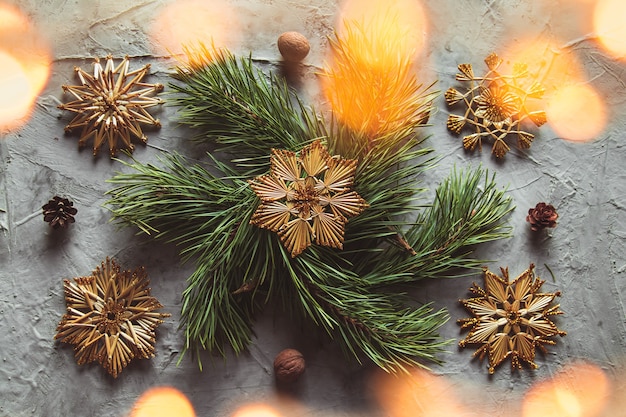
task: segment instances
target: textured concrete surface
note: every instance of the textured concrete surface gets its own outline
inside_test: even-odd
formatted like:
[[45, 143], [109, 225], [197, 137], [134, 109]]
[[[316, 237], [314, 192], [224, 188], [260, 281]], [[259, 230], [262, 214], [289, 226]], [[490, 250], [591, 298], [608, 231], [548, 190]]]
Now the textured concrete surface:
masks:
[[[191, 400], [198, 416], [227, 416], [246, 402], [266, 401], [289, 408], [285, 416], [391, 416], [377, 407], [370, 382], [375, 369], [346, 364], [336, 347], [269, 313], [258, 319], [256, 340], [249, 353], [224, 361], [207, 357], [204, 372], [186, 358], [176, 365], [183, 341], [178, 326], [180, 299], [191, 265], [180, 266], [176, 250], [135, 235], [135, 230], [115, 228], [103, 203], [109, 186], [104, 181], [123, 167], [104, 155], [94, 159], [88, 149], [77, 151], [77, 137], [64, 135], [63, 128], [70, 118], [55, 107], [62, 99], [61, 85], [74, 82], [72, 67], [90, 68], [93, 56], [131, 56], [133, 69], [148, 62], [153, 66], [149, 81], [166, 83], [174, 61], [154, 46], [150, 31], [167, 0], [110, 1], [94, 0], [15, 0], [8, 3], [18, 5], [48, 41], [53, 58], [49, 81], [37, 98], [32, 116], [23, 127], [3, 132], [0, 141], [0, 416], [124, 416], [141, 393], [153, 386], [173, 385]], [[524, 41], [546, 39], [562, 48], [560, 57], [576, 59], [584, 85], [594, 87], [608, 110], [606, 126], [590, 142], [578, 143], [561, 139], [550, 124], [536, 130], [536, 139], [528, 152], [513, 148], [504, 161], [496, 161], [485, 146], [482, 152], [464, 153], [460, 138], [448, 133], [445, 126], [448, 111], [442, 96], [437, 101], [427, 144], [442, 158], [437, 168], [429, 172], [426, 183], [433, 187], [454, 167], [482, 164], [497, 173], [497, 183], [508, 188], [517, 208], [509, 218], [515, 234], [511, 239], [478, 248], [480, 256], [492, 260], [491, 269], [508, 266], [513, 277], [535, 262], [538, 275], [546, 279], [544, 291], [562, 291], [561, 306], [565, 314], [557, 318], [558, 326], [569, 333], [537, 358], [537, 371], [510, 372], [507, 363], [492, 377], [487, 376], [486, 364], [471, 360], [472, 349], [458, 350], [453, 343], [433, 372], [447, 383], [441, 404], [457, 398], [469, 415], [520, 416], [524, 395], [535, 385], [577, 361], [591, 362], [604, 371], [613, 390], [606, 416], [622, 416], [626, 380], [622, 377], [626, 350], [625, 282], [626, 195], [625, 152], [626, 116], [625, 63], [610, 57], [590, 34], [594, 1], [423, 0], [427, 22], [425, 49], [416, 66], [425, 84], [437, 80], [440, 91], [458, 85], [454, 79], [457, 63], [469, 62], [482, 72], [484, 56], [495, 50], [507, 59], [507, 52]], [[173, 316], [158, 328], [157, 357], [132, 364], [114, 381], [97, 365], [77, 367], [71, 347], [53, 342], [56, 327], [65, 309], [61, 279], [86, 275], [107, 256], [113, 256], [125, 267], [147, 266], [153, 293]], [[249, 54], [266, 69], [275, 69], [280, 57], [275, 44], [279, 34], [288, 30], [299, 30], [311, 40], [305, 87], [315, 92], [313, 71], [322, 65], [327, 35], [331, 34], [339, 4], [333, 0], [232, 0], [225, 3], [235, 12], [225, 31], [225, 40], [236, 53]], [[463, 335], [454, 321], [467, 315], [457, 302], [479, 276], [455, 280], [426, 282], [415, 289], [419, 299], [448, 308], [452, 319], [442, 330], [442, 337], [457, 340]], [[200, 155], [185, 139], [187, 133], [173, 122], [175, 109], [165, 106], [156, 113], [164, 125], [159, 131], [148, 131], [149, 145], [136, 147], [135, 157], [142, 162], [155, 161], [162, 150], [177, 150], [192, 156]], [[272, 374], [273, 355], [287, 346], [301, 349], [307, 360], [307, 372], [285, 401], [275, 386]], [[52, 231], [42, 219], [40, 207], [54, 195], [68, 196], [78, 209], [77, 222], [64, 232]], [[547, 233], [532, 235], [525, 220], [526, 210], [541, 200], [553, 204], [560, 214], [559, 225]], [[203, 2], [215, 9], [213, 0]]]

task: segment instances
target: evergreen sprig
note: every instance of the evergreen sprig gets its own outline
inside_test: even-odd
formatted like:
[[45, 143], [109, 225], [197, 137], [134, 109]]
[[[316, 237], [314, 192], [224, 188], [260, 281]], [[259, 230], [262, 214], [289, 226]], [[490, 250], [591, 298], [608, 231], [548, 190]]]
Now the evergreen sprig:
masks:
[[[394, 365], [414, 364], [417, 357], [432, 359], [436, 350], [442, 345], [434, 332], [445, 318], [445, 312], [431, 313], [427, 307], [413, 310], [402, 305], [397, 294], [373, 294], [357, 284], [361, 279], [349, 270], [350, 265], [334, 251], [315, 248], [293, 260], [272, 234], [251, 226], [249, 220], [257, 198], [240, 178], [231, 177], [224, 181], [198, 165], [188, 165], [180, 156], [172, 155], [163, 159], [164, 168], [136, 162], [125, 164], [135, 172], [117, 175], [110, 180], [116, 187], [110, 194], [115, 217], [135, 225], [156, 238], [178, 244], [186, 258], [197, 258], [197, 270], [189, 277], [187, 289], [183, 292], [182, 323], [186, 333], [185, 351], [203, 349], [224, 353], [224, 346], [229, 346], [236, 352], [241, 352], [251, 341], [252, 321], [261, 301], [283, 303], [287, 300], [297, 300], [285, 308], [313, 321], [333, 337], [338, 337], [347, 351], [358, 357], [364, 353], [382, 367], [391, 370]], [[258, 293], [267, 293], [271, 298], [258, 297]]]
[[[252, 332], [251, 327], [252, 303], [243, 303], [231, 294], [245, 284], [245, 277], [268, 275], [271, 271], [259, 272], [244, 265], [248, 259], [239, 256], [237, 249], [256, 239], [248, 222], [256, 202], [256, 197], [250, 190], [246, 182], [235, 176], [216, 177], [199, 164], [190, 164], [179, 155], [174, 154], [161, 159], [164, 168], [137, 162], [123, 163], [134, 170], [129, 174], [118, 174], [108, 181], [117, 187], [108, 193], [113, 196], [107, 203], [114, 207], [114, 217], [136, 226], [142, 231], [158, 239], [179, 244], [184, 261], [192, 257], [197, 260], [197, 270], [189, 277], [187, 288], [183, 294], [182, 325], [186, 331], [186, 349], [197, 345], [205, 349], [223, 352], [222, 347], [226, 342], [236, 353], [241, 351], [250, 343]], [[214, 166], [226, 175], [230, 168], [213, 159]], [[240, 276], [232, 275], [237, 269], [242, 271]]]
[[[186, 336], [185, 352], [207, 350], [224, 354], [227, 346], [240, 353], [252, 340], [254, 316], [264, 304], [274, 303], [289, 315], [311, 321], [340, 343], [346, 353], [360, 361], [364, 356], [390, 373], [434, 360], [446, 343], [438, 335], [438, 330], [447, 320], [447, 312], [433, 310], [430, 304], [418, 306], [397, 287], [421, 279], [462, 274], [459, 268], [474, 267], [481, 263], [470, 256], [475, 244], [505, 237], [509, 232], [501, 222], [510, 209], [510, 200], [497, 188], [493, 177], [481, 169], [454, 172], [438, 189], [436, 200], [412, 221], [411, 216], [419, 207], [420, 179], [433, 162], [430, 149], [423, 147], [416, 131], [425, 121], [414, 117], [381, 132], [354, 131], [332, 115], [328, 124], [304, 105], [281, 78], [258, 71], [249, 57], [238, 59], [226, 51], [212, 52], [210, 60], [177, 68], [174, 103], [181, 107], [180, 122], [196, 129], [199, 137], [234, 155], [228, 164], [210, 155], [206, 165], [191, 163], [176, 153], [163, 157], [160, 166], [133, 161], [126, 163], [131, 173], [120, 173], [109, 180], [114, 185], [108, 205], [117, 221], [137, 226], [143, 232], [178, 245], [185, 260], [192, 260], [197, 265], [183, 294], [182, 323]], [[249, 224], [259, 200], [246, 181], [267, 171], [271, 147], [297, 151], [315, 138], [321, 138], [332, 152], [353, 143], [351, 158], [359, 160], [353, 187], [369, 204], [369, 208], [348, 222], [343, 251], [313, 245], [293, 259], [274, 233]], [[426, 109], [434, 94], [411, 81], [412, 100], [402, 100], [416, 109]]]
[[196, 61], [178, 66], [172, 77], [177, 81], [169, 84], [174, 93], [168, 101], [179, 108], [179, 123], [193, 128], [196, 133], [195, 140], [217, 144], [217, 150], [233, 155], [237, 159], [239, 168], [248, 170], [245, 174], [252, 176], [261, 174], [267, 169], [268, 157], [272, 148], [298, 150], [304, 143], [322, 135], [323, 131], [315, 111], [307, 108], [297, 95], [293, 94], [284, 79], [272, 74], [267, 75], [254, 66], [251, 58], [237, 57], [228, 51], [215, 49], [209, 50], [202, 48], [195, 53], [205, 54], [206, 61], [204, 65]]
[[[504, 219], [513, 208], [510, 197], [502, 190], [497, 188], [494, 175], [479, 167], [475, 169], [454, 170], [437, 188], [434, 202], [417, 216], [415, 223], [406, 230], [405, 237], [406, 248], [401, 246], [389, 247], [374, 256], [364, 257], [355, 263], [372, 285], [388, 285], [415, 281], [420, 279], [444, 277], [457, 277], [466, 273], [474, 273], [474, 269], [481, 267], [485, 261], [471, 258], [472, 252], [477, 244], [510, 237], [512, 229], [504, 224]], [[406, 256], [407, 251], [414, 252], [414, 256]], [[385, 271], [382, 275], [377, 271]]]

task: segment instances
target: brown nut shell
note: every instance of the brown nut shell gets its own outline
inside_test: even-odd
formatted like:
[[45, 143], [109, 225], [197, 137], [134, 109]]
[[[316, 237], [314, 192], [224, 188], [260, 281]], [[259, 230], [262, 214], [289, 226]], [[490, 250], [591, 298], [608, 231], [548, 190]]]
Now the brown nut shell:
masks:
[[285, 61], [292, 62], [298, 62], [303, 60], [308, 54], [310, 50], [310, 44], [305, 36], [298, 32], [291, 31], [283, 33], [279, 37], [277, 43], [278, 48]]
[[277, 355], [274, 361], [274, 370], [277, 381], [287, 383], [296, 381], [305, 371], [305, 361], [302, 354], [298, 351], [294, 349], [285, 349]]

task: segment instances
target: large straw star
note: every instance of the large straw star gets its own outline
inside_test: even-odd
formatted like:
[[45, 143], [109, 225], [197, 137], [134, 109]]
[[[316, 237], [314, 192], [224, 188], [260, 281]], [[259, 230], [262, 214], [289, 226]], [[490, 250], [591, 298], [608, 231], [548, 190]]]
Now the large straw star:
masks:
[[544, 282], [533, 274], [534, 265], [531, 264], [529, 268], [511, 282], [509, 280], [508, 269], [501, 268], [502, 278], [485, 268], [484, 273], [485, 290], [474, 283], [470, 289], [477, 297], [459, 301], [474, 317], [457, 320], [463, 329], [471, 327], [470, 331], [464, 340], [459, 342], [459, 346], [464, 347], [469, 344], [479, 345], [478, 350], [473, 354], [482, 360], [487, 353], [489, 358], [489, 373], [493, 374], [497, 366], [510, 357], [512, 369], [522, 369], [521, 361], [537, 369], [534, 360], [536, 347], [546, 352], [544, 345], [553, 345], [557, 342], [551, 339], [555, 335], [564, 336], [566, 332], [559, 330], [549, 317], [553, 315], [562, 314], [558, 304], [551, 306], [552, 301], [561, 293], [538, 293]]
[[82, 85], [64, 85], [63, 90], [74, 96], [75, 100], [59, 105], [60, 109], [70, 111], [77, 114], [64, 129], [68, 132], [76, 128], [82, 128], [79, 143], [80, 148], [93, 136], [93, 155], [97, 154], [103, 144], [107, 142], [111, 157], [115, 156], [118, 150], [118, 140], [122, 142], [122, 147], [131, 151], [135, 148], [130, 139], [134, 137], [144, 143], [148, 140], [141, 128], [141, 124], [148, 124], [159, 128], [161, 123], [145, 110], [164, 102], [153, 95], [163, 90], [163, 84], [149, 84], [141, 81], [151, 66], [149, 64], [129, 73], [129, 58], [125, 57], [119, 65], [115, 68], [112, 56], [108, 56], [104, 68], [100, 63], [99, 58], [95, 59], [93, 75], [77, 67], [75, 69]]
[[272, 149], [270, 173], [249, 181], [250, 185], [261, 201], [251, 220], [252, 224], [278, 233], [280, 239], [294, 258], [314, 242], [319, 245], [342, 249], [344, 240], [344, 229], [348, 217], [354, 216], [362, 212], [368, 205], [356, 191], [351, 190], [356, 168], [356, 160], [349, 160], [339, 157], [331, 157], [319, 140], [303, 148], [297, 156], [295, 152]]
[[170, 314], [155, 312], [163, 306], [150, 293], [149, 283], [144, 267], [134, 271], [122, 270], [115, 260], [107, 258], [90, 276], [64, 280], [64, 285], [67, 310], [58, 326], [55, 338], [74, 346], [76, 360], [79, 365], [97, 361], [115, 378], [134, 359], [146, 359], [154, 356], [155, 330]]

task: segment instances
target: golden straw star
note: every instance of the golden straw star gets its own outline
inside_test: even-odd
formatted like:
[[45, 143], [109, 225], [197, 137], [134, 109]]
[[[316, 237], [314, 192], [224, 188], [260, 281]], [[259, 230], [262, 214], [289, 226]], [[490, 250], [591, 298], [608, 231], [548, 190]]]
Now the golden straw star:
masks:
[[108, 259], [93, 271], [91, 276], [74, 278], [74, 281], [64, 280], [64, 287], [67, 310], [58, 326], [55, 338], [74, 346], [76, 360], [79, 365], [97, 361], [106, 369], [109, 374], [115, 377], [134, 359], [147, 359], [154, 356], [155, 330], [169, 314], [154, 311], [163, 307], [156, 298], [150, 296], [149, 280], [143, 267], [139, 268], [134, 271], [122, 270], [115, 260]]
[[104, 143], [108, 144], [111, 157], [115, 156], [118, 150], [118, 141], [121, 140], [123, 148], [132, 152], [135, 148], [130, 139], [135, 138], [146, 144], [147, 138], [139, 125], [144, 124], [160, 127], [160, 122], [147, 112], [146, 109], [163, 103], [162, 99], [152, 96], [164, 89], [162, 84], [150, 84], [141, 82], [151, 66], [148, 64], [136, 70], [129, 72], [129, 58], [125, 57], [119, 65], [115, 68], [112, 56], [108, 56], [104, 67], [100, 64], [100, 60], [96, 57], [92, 75], [78, 67], [74, 68], [81, 83], [80, 85], [63, 85], [63, 91], [71, 94], [75, 100], [59, 105], [60, 109], [70, 111], [77, 114], [65, 128], [67, 133], [76, 128], [82, 128], [78, 146], [83, 147], [89, 139], [93, 137], [93, 155], [97, 154]]
[[299, 254], [314, 242], [319, 245], [342, 249], [344, 240], [344, 229], [348, 217], [354, 216], [362, 212], [368, 205], [352, 188], [356, 166], [356, 160], [349, 160], [339, 157], [331, 157], [319, 140], [303, 148], [298, 155], [294, 152], [272, 149], [270, 173], [248, 182], [261, 201], [251, 220], [251, 224], [276, 232], [293, 258]]
[[564, 336], [566, 332], [559, 330], [549, 317], [560, 314], [559, 305], [550, 305], [561, 292], [549, 293], [540, 293], [539, 291], [544, 282], [533, 274], [534, 264], [512, 281], [509, 281], [508, 268], [501, 268], [502, 278], [484, 268], [484, 290], [475, 283], [470, 289], [477, 297], [459, 301], [474, 317], [457, 320], [463, 329], [472, 327], [465, 339], [458, 343], [461, 348], [469, 344], [480, 345], [473, 357], [479, 356], [481, 361], [487, 353], [489, 360], [489, 373], [493, 374], [497, 366], [510, 357], [512, 369], [522, 369], [521, 362], [525, 362], [533, 368], [538, 368], [534, 361], [536, 347], [546, 353], [545, 345], [554, 345], [553, 335]]

